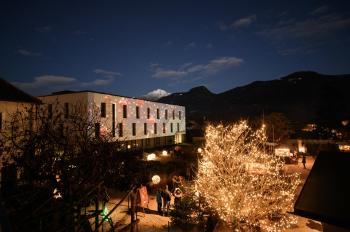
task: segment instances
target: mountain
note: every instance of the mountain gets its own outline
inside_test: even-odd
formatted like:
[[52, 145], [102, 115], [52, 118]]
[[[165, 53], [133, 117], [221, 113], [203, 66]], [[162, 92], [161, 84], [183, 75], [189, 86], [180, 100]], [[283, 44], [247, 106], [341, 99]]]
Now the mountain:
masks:
[[279, 79], [267, 81], [256, 81], [244, 86], [234, 88], [223, 93], [215, 94], [209, 91], [206, 87], [202, 86], [194, 88], [187, 92], [181, 93], [175, 93], [158, 100], [164, 103], [178, 104], [186, 106], [187, 115], [189, 120], [199, 120], [203, 118], [214, 121], [231, 121], [243, 118], [257, 117], [274, 112], [278, 112], [282, 113], [291, 121], [297, 123], [322, 122], [327, 123], [340, 123], [341, 120], [350, 119], [350, 75], [325, 75], [309, 71], [302, 71], [293, 73]]

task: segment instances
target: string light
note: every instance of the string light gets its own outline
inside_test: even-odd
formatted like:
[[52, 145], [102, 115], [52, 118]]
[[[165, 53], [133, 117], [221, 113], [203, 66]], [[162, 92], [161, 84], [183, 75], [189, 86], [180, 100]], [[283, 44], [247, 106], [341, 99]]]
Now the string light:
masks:
[[272, 154], [265, 153], [263, 148], [266, 141], [265, 127], [255, 131], [250, 128], [245, 120], [226, 127], [222, 125], [215, 126], [210, 124], [206, 130], [206, 143], [202, 153], [202, 158], [199, 162], [198, 175], [195, 181], [195, 187], [201, 196], [203, 196], [210, 207], [215, 210], [221, 219], [238, 230], [246, 230], [250, 231], [258, 228], [264, 231], [281, 231], [296, 223], [296, 217], [288, 213], [292, 210], [296, 189], [300, 182], [300, 178], [299, 174], [288, 174], [284, 172], [284, 165], [283, 160]]

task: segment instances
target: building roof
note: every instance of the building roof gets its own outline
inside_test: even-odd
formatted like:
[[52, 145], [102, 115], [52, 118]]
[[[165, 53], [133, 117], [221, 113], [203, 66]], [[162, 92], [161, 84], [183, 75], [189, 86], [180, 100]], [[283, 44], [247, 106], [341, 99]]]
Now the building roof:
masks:
[[11, 84], [5, 80], [1, 78], [0, 79], [0, 101], [4, 101], [21, 102], [35, 103], [40, 104], [41, 102], [40, 100], [24, 92]]
[[120, 95], [109, 93], [97, 91], [87, 90], [78, 91], [64, 90], [65, 91], [61, 91], [50, 93], [52, 94], [39, 96], [38, 97], [52, 96], [68, 94], [83, 93], [94, 93], [108, 95], [112, 96], [128, 98], [141, 100], [145, 101], [158, 103], [163, 104], [173, 105], [185, 107], [185, 106], [173, 104], [164, 103], [151, 100], [144, 99], [136, 97], [132, 97]]
[[350, 229], [350, 189], [349, 183], [350, 179], [350, 156], [348, 153], [334, 152], [328, 152], [319, 154], [296, 202], [294, 206], [294, 213], [301, 216], [330, 224]]

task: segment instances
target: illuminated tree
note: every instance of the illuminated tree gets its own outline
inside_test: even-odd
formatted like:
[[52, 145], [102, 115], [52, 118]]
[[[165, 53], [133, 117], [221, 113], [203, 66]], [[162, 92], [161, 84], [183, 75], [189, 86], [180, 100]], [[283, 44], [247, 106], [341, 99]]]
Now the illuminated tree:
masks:
[[249, 127], [245, 121], [228, 126], [218, 125], [219, 126], [209, 125], [206, 130], [206, 142], [200, 162], [199, 160], [198, 175], [195, 182], [197, 191], [203, 196], [208, 205], [218, 214], [219, 218], [231, 226], [238, 230], [253, 231], [257, 230], [270, 231], [280, 231], [289, 227], [296, 222], [296, 218], [288, 213], [292, 208], [295, 191], [300, 181], [299, 174], [288, 174], [284, 172], [284, 162], [277, 157], [271, 154], [265, 153], [264, 144], [266, 140], [264, 125], [261, 129], [254, 131]]

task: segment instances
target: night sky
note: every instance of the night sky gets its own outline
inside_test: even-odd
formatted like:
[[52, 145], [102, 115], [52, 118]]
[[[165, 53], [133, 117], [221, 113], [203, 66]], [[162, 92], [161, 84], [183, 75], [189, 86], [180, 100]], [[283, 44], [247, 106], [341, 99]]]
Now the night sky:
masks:
[[94, 90], [129, 96], [140, 96], [156, 89], [162, 89], [170, 93], [186, 91], [195, 86], [203, 85], [217, 93], [258, 80], [268, 80], [275, 79], [295, 71], [310, 70], [326, 74], [341, 74], [350, 73], [350, 1], [198, 1], [138, 1], [0, 1], [0, 76], [33, 95], [40, 95], [62, 90]]

